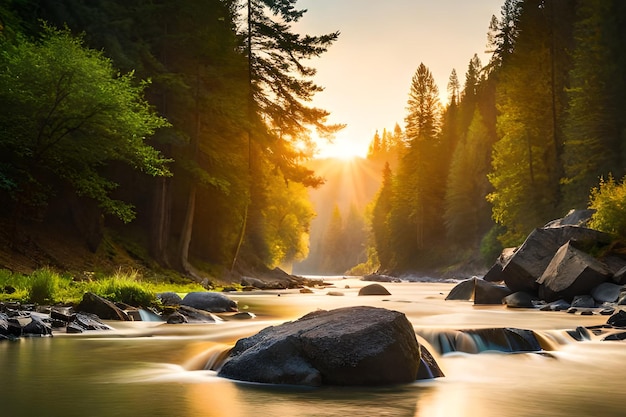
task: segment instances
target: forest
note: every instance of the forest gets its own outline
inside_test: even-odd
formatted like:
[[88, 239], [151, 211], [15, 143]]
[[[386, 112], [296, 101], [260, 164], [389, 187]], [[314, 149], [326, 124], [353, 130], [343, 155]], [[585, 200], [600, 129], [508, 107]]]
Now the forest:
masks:
[[63, 230], [75, 230], [93, 253], [112, 232], [129, 237], [158, 265], [197, 279], [273, 268], [307, 259], [310, 248], [318, 248], [318, 272], [342, 273], [359, 263], [358, 273], [430, 271], [465, 262], [491, 263], [503, 247], [519, 245], [530, 231], [576, 208], [611, 206], [615, 212], [604, 228], [626, 235], [614, 222], [626, 204], [621, 179], [626, 173], [626, 3], [619, 0], [508, 0], [485, 27], [490, 62], [481, 62], [477, 55], [469, 61], [462, 84], [455, 69], [451, 71], [445, 104], [426, 62], [417, 68], [411, 82], [404, 123], [374, 136], [367, 158], [380, 174], [380, 188], [367, 207], [356, 207], [343, 214], [335, 206], [321, 241], [309, 242], [310, 226], [316, 214], [308, 191], [323, 188], [325, 179], [315, 168], [313, 135], [329, 138], [343, 126], [327, 123], [329, 112], [309, 105], [314, 94], [323, 88], [314, 82], [315, 71], [307, 60], [322, 55], [340, 37], [339, 31], [321, 35], [297, 34], [290, 27], [306, 13], [292, 0], [93, 0], [9, 0], [0, 4], [0, 221], [10, 242], [20, 242], [30, 224], [56, 224]]
[[307, 105], [311, 98], [321, 88], [312, 81], [315, 70], [304, 64], [307, 59], [320, 55], [338, 38], [338, 32], [316, 36], [295, 34], [290, 28], [305, 12], [296, 8], [294, 0], [236, 0], [170, 1], [121, 0], [75, 1], [14, 0], [0, 4], [0, 107], [0, 213], [13, 242], [19, 241], [26, 226], [35, 222], [64, 225], [66, 230], [77, 230], [94, 253], [111, 229], [130, 236], [160, 265], [198, 278], [202, 269], [216, 275], [241, 269], [272, 268], [284, 262], [305, 258], [308, 250], [308, 226], [314, 214], [305, 187], [317, 187], [324, 181], [303, 164], [313, 153], [310, 131], [327, 138], [343, 126], [326, 124], [327, 111]]
[[[442, 104], [430, 70], [423, 64], [418, 67], [412, 80], [402, 138], [395, 156], [387, 159], [400, 161], [395, 171], [385, 165], [381, 187], [371, 210], [370, 225], [375, 258], [369, 260], [369, 265], [378, 265], [381, 271], [396, 272], [431, 269], [470, 260], [478, 248], [485, 262], [492, 263], [503, 247], [520, 245], [530, 231], [566, 214], [571, 209], [595, 208], [597, 212], [593, 220], [595, 226], [624, 238], [625, 201], [621, 179], [626, 172], [626, 55], [626, 2], [603, 0], [593, 1], [505, 0], [499, 16], [492, 16], [487, 35], [487, 50], [491, 55], [490, 62], [482, 63], [476, 54], [469, 62], [462, 86], [456, 70], [452, 70], [447, 88], [448, 103]], [[388, 154], [388, 146], [380, 146], [381, 138], [373, 138], [369, 158], [378, 158], [378, 147]]]

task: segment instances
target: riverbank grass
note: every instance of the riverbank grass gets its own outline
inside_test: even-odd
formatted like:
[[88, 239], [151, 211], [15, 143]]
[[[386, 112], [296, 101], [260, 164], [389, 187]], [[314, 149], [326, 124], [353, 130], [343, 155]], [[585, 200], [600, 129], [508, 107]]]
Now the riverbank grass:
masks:
[[193, 283], [181, 284], [177, 283], [159, 282], [145, 278], [136, 270], [123, 271], [119, 270], [113, 274], [100, 277], [93, 276], [88, 279], [77, 279], [71, 275], [59, 273], [50, 268], [41, 268], [28, 275], [16, 273], [6, 270], [0, 269], [0, 301], [15, 301], [23, 303], [46, 304], [79, 304], [85, 292], [91, 292], [109, 300], [135, 306], [149, 306], [157, 303], [156, 294], [162, 292], [169, 292], [184, 293], [206, 290], [199, 284]]

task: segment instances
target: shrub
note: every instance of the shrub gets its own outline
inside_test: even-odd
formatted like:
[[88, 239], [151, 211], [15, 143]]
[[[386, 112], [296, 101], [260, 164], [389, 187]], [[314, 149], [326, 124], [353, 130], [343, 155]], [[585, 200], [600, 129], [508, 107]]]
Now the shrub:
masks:
[[156, 299], [154, 294], [147, 286], [138, 281], [139, 275], [135, 270], [128, 273], [124, 273], [118, 270], [113, 276], [94, 283], [91, 291], [100, 296], [115, 302], [121, 302], [129, 305], [145, 307], [150, 306]]
[[612, 234], [622, 238], [626, 238], [626, 185], [624, 179], [618, 184], [610, 173], [607, 179], [601, 178], [599, 185], [591, 190], [589, 208], [596, 210], [592, 217], [589, 227]]
[[39, 304], [53, 302], [55, 299], [55, 295], [59, 287], [60, 275], [48, 268], [43, 268], [35, 271], [31, 274], [29, 281], [28, 297], [31, 302]]

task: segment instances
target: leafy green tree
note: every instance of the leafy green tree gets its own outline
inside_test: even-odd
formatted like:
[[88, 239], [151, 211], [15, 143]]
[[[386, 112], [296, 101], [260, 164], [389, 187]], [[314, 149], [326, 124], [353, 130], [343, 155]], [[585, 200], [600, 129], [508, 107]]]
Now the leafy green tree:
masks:
[[110, 196], [118, 184], [105, 175], [104, 168], [116, 160], [151, 175], [158, 176], [169, 175], [166, 158], [144, 141], [157, 130], [167, 125], [165, 120], [155, 115], [143, 97], [144, 84], [137, 83], [131, 74], [120, 75], [101, 53], [84, 47], [81, 40], [73, 37], [67, 30], [61, 31], [46, 27], [40, 41], [35, 43], [20, 39], [14, 44], [3, 42], [0, 64], [0, 189], [6, 195], [10, 196], [16, 213], [23, 213], [30, 209], [45, 206], [51, 194], [59, 191], [60, 184], [66, 184], [76, 193], [96, 200], [102, 209], [126, 222], [132, 220], [135, 214], [132, 205]]

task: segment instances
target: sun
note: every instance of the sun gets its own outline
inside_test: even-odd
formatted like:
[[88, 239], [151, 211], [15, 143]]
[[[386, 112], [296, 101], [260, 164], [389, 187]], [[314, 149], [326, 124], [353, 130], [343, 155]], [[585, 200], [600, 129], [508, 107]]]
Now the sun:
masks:
[[367, 151], [367, 146], [365, 146], [359, 142], [348, 138], [336, 137], [331, 144], [328, 141], [321, 139], [316, 140], [318, 152], [314, 158], [321, 159], [330, 158], [348, 161], [358, 158], [365, 158]]

